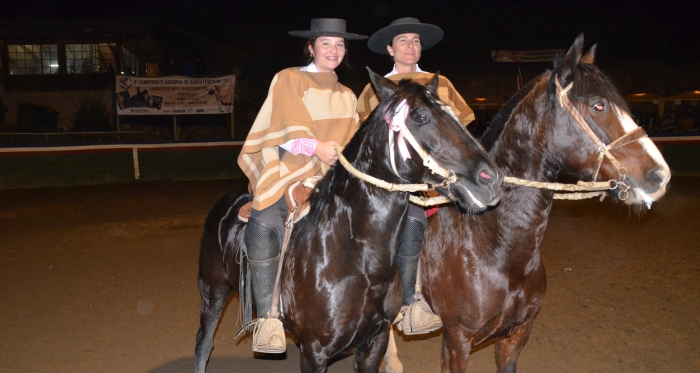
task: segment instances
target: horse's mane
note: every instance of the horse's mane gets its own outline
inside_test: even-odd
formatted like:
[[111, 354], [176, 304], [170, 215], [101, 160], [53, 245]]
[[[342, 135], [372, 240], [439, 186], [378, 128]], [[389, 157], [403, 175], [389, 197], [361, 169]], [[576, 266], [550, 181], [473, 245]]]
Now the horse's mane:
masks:
[[[607, 76], [603, 73], [594, 65], [586, 63], [579, 63], [573, 71], [572, 78], [571, 77], [561, 86], [564, 87], [573, 81], [574, 83], [568, 97], [578, 110], [582, 111], [589, 104], [588, 100], [592, 97], [602, 97], [607, 98], [609, 102], [621, 109], [629, 112], [628, 104], [624, 100], [622, 96]], [[549, 88], [549, 102], [558, 102], [556, 96], [556, 90], [552, 81]]]
[[537, 82], [538, 82], [551, 72], [546, 70], [546, 72], [528, 82], [523, 88], [510, 98], [492, 119], [491, 123], [487, 128], [481, 139], [481, 143], [485, 149], [490, 150], [500, 136], [504, 129], [506, 123], [511, 116], [514, 110], [518, 105], [534, 88]]
[[[344, 149], [342, 154], [357, 169], [362, 172], [366, 171], [372, 161], [377, 161], [376, 154], [377, 150], [387, 146], [388, 140], [388, 128], [383, 113], [394, 111], [401, 100], [395, 96], [381, 102], [372, 112], [370, 116], [361, 124], [358, 130]], [[306, 218], [302, 220], [303, 224], [310, 224], [316, 226], [327, 207], [333, 194], [340, 185], [339, 181], [349, 176], [348, 171], [338, 163], [328, 171], [324, 177], [319, 181], [310, 197], [310, 211]]]
[[[566, 86], [573, 81], [573, 86], [569, 94], [570, 101], [581, 111], [589, 104], [588, 100], [592, 97], [603, 97], [622, 110], [629, 112], [628, 105], [608, 77], [595, 66], [587, 63], [578, 63], [562, 86]], [[520, 103], [534, 88], [536, 84], [550, 74], [557, 74], [561, 61], [556, 61], [554, 72], [547, 71], [527, 83], [524, 87], [508, 100], [504, 106], [494, 117], [481, 139], [482, 144], [488, 151], [492, 148], [503, 131], [506, 123]], [[548, 88], [548, 101], [550, 105], [557, 105], [556, 89], [554, 81], [555, 77], [551, 76]]]

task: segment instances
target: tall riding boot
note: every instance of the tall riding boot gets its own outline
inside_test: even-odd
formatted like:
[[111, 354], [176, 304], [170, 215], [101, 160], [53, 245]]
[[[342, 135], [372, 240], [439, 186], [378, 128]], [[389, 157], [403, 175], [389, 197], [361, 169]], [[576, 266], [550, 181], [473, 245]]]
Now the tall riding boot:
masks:
[[247, 250], [248, 262], [251, 275], [252, 287], [258, 318], [253, 335], [253, 351], [267, 353], [282, 353], [286, 351], [286, 340], [282, 322], [276, 318], [269, 318], [269, 313], [271, 309], [274, 288], [280, 257], [280, 242], [275, 229], [249, 218], [244, 238], [244, 242]]
[[423, 298], [421, 293], [416, 294], [416, 282], [418, 274], [417, 271], [422, 248], [425, 227], [423, 223], [413, 218], [408, 217], [396, 261], [397, 267], [400, 275], [403, 292], [403, 304], [401, 312], [403, 316], [397, 326], [401, 330], [407, 335], [418, 334], [424, 334], [442, 327], [441, 319], [436, 315], [432, 311], [427, 303]]

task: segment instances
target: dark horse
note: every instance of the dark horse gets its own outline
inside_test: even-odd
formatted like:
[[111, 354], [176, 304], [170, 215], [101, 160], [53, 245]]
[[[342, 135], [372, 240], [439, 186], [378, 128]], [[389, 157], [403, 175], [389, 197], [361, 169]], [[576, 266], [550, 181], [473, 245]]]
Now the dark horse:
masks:
[[[295, 225], [284, 262], [280, 287], [284, 325], [297, 339], [301, 352], [301, 371], [306, 372], [325, 372], [329, 361], [355, 348], [354, 366], [357, 372], [376, 372], [387, 346], [390, 325], [398, 314], [401, 304], [400, 287], [395, 261], [406, 217], [409, 193], [393, 192], [373, 186], [349, 174], [345, 168], [338, 166], [332, 168], [313, 190], [309, 215]], [[457, 181], [448, 188], [437, 188], [438, 192], [451, 196], [463, 209], [480, 211], [498, 202], [503, 177], [482, 148], [439, 101], [436, 94], [437, 76], [426, 86], [403, 80], [398, 85], [371, 72], [370, 77], [382, 102], [345, 148], [343, 154], [354, 167], [364, 173], [392, 183], [441, 183], [444, 179], [425, 167], [419, 155], [411, 147], [410, 158], [404, 161], [395, 150], [398, 175], [392, 171], [389, 140], [390, 132], [386, 113], [393, 113], [404, 100], [410, 106], [405, 126], [439, 165], [454, 172]], [[201, 296], [201, 323], [195, 351], [197, 373], [203, 373], [213, 344], [212, 338], [224, 305], [230, 294], [239, 287], [239, 269], [245, 224], [236, 223], [237, 210], [252, 198], [246, 193], [232, 192], [220, 199], [212, 209], [205, 223], [200, 256], [199, 285]]]
[[[499, 206], [479, 216], [466, 216], [453, 207], [441, 208], [428, 222], [421, 261], [423, 286], [427, 300], [443, 321], [442, 367], [444, 372], [465, 372], [472, 347], [495, 339], [498, 372], [515, 373], [518, 355], [530, 336], [535, 315], [542, 305], [546, 288], [546, 275], [539, 251], [553, 201], [553, 191], [507, 184]], [[654, 144], [632, 120], [625, 102], [606, 76], [593, 65], [595, 45], [582, 57], [583, 35], [580, 35], [563, 59], [555, 64], [555, 68], [534, 79], [512, 98], [496, 116], [482, 139], [482, 143], [496, 163], [507, 175], [527, 180], [554, 182], [562, 169], [584, 180], [613, 180], [620, 181], [630, 188], [624, 192], [616, 190], [607, 193], [613, 198], [642, 211], [664, 195], [671, 172]], [[574, 120], [575, 113], [562, 107], [558, 94], [566, 95], [592, 133], [606, 145], [614, 143], [610, 152], [621, 168], [614, 167], [615, 161], [605, 158], [599, 166], [599, 148]], [[570, 92], [565, 90], [573, 82]], [[619, 174], [626, 175], [624, 182]]]

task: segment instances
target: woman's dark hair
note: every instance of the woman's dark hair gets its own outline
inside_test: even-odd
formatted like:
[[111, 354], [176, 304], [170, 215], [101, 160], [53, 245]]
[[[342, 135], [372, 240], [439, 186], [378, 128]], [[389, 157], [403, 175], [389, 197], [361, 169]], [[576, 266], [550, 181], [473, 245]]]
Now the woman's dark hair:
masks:
[[[309, 37], [303, 47], [303, 58], [307, 66], [315, 59], [311, 56], [311, 52], [309, 50], [309, 46], [313, 47], [315, 42], [318, 37]], [[348, 61], [348, 43], [344, 39], [345, 43], [345, 55], [343, 59], [343, 64], [350, 68], [351, 67]]]

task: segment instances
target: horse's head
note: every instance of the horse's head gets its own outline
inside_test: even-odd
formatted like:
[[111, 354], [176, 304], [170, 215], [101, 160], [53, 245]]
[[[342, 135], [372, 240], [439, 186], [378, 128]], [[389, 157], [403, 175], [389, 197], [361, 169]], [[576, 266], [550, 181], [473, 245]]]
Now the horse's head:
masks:
[[381, 100], [381, 104], [376, 108], [371, 120], [384, 122], [385, 138], [389, 139], [389, 156], [385, 163], [393, 170], [395, 175], [405, 183], [425, 183], [439, 185], [435, 190], [455, 201], [464, 209], [474, 212], [478, 212], [496, 204], [500, 198], [503, 174], [489, 157], [486, 152], [457, 119], [450, 109], [440, 101], [436, 93], [438, 81], [437, 73], [426, 86], [407, 80], [403, 80], [397, 84], [370, 71], [370, 77], [376, 93]]
[[583, 56], [583, 34], [581, 34], [560, 62], [556, 65], [551, 75], [548, 87], [550, 104], [555, 106], [557, 121], [566, 121], [569, 125], [555, 128], [555, 137], [564, 140], [567, 144], [566, 151], [571, 153], [560, 156], [566, 158], [565, 163], [569, 170], [577, 173], [583, 179], [612, 180], [614, 185], [621, 184], [614, 190], [609, 193], [629, 205], [644, 204], [648, 207], [663, 196], [671, 176], [670, 170], [658, 149], [641, 128], [633, 121], [626, 103], [608, 78], [594, 65], [595, 45]]

